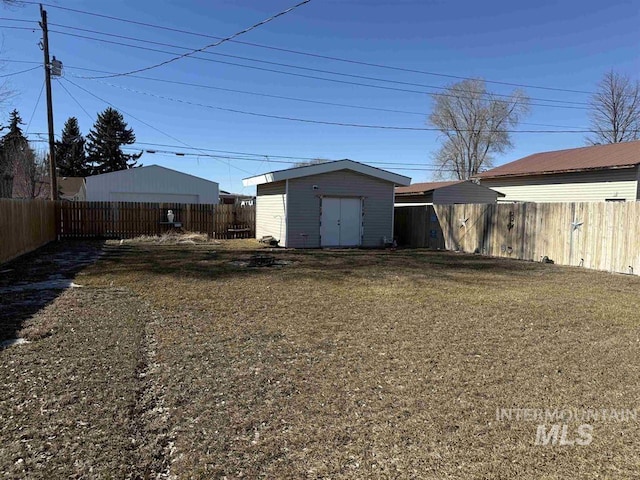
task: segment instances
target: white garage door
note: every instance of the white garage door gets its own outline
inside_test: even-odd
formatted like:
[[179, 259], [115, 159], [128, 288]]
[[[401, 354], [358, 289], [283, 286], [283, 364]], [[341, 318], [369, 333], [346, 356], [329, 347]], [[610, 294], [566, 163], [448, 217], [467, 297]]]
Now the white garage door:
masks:
[[337, 198], [323, 197], [322, 202], [321, 227], [321, 246], [359, 246], [361, 243], [361, 226], [362, 222], [361, 209], [361, 200], [358, 198]]
[[195, 204], [199, 203], [199, 195], [195, 194], [177, 194], [133, 192], [111, 192], [109, 196], [111, 201], [130, 202], [140, 202], [163, 203], [186, 203]]

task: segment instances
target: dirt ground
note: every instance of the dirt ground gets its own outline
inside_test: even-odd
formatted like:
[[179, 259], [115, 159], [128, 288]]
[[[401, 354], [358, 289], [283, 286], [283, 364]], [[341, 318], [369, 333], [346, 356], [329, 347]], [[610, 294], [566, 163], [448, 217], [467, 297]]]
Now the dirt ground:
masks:
[[0, 469], [6, 478], [291, 478], [406, 479], [478, 478], [493, 479], [640, 478], [640, 418], [567, 420], [567, 443], [580, 437], [577, 428], [584, 422], [591, 427], [592, 441], [585, 445], [535, 445], [538, 420], [497, 418], [496, 409], [640, 410], [640, 278], [556, 266], [429, 251], [294, 251], [266, 249], [251, 241], [175, 245], [151, 242], [107, 242], [98, 262], [74, 271], [73, 281], [81, 287], [59, 291], [43, 307], [20, 316], [12, 331], [32, 342], [0, 350]]

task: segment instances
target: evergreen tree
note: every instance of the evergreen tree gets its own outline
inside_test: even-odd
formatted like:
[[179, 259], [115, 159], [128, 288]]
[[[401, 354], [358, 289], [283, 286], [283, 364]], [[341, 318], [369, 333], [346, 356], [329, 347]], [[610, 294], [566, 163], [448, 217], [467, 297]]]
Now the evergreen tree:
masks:
[[17, 110], [14, 109], [10, 114], [9, 125], [5, 127], [8, 131], [0, 140], [0, 198], [11, 198], [13, 190], [13, 183], [15, 167], [17, 163], [25, 158], [35, 159], [35, 156], [21, 128], [24, 124]]
[[65, 177], [84, 177], [91, 174], [91, 169], [87, 162], [85, 150], [85, 140], [82, 136], [79, 127], [77, 118], [71, 116], [65, 123], [63, 128], [61, 140], [56, 142], [55, 147], [55, 157], [59, 175]]
[[88, 160], [92, 165], [93, 174], [99, 174], [122, 170], [135, 167], [142, 153], [134, 154], [125, 154], [120, 147], [135, 143], [136, 138], [133, 130], [128, 127], [122, 115], [116, 110], [110, 107], [98, 115], [97, 120], [87, 137], [86, 151]]

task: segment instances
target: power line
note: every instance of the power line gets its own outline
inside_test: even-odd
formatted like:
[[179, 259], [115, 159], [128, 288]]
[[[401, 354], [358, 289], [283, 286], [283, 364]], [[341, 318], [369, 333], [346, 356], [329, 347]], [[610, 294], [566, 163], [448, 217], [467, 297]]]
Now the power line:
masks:
[[34, 20], [28, 20], [15, 18], [5, 17], [0, 17], [0, 20], [5, 21], [9, 21], [25, 23], [33, 23], [38, 24], [38, 21]]
[[[196, 56], [191, 56], [192, 59], [250, 69], [315, 80], [379, 89], [418, 94], [423, 95], [427, 94], [455, 98], [468, 98], [468, 95], [460, 94], [429, 92], [404, 88], [370, 84], [359, 82], [350, 81], [328, 78], [261, 67]], [[51, 32], [63, 35], [85, 39], [132, 48], [166, 54], [175, 55], [174, 52], [120, 42], [55, 30], [50, 30]], [[385, 79], [340, 73], [336, 72], [313, 69], [308, 69], [305, 67], [292, 67], [308, 70], [312, 70], [321, 71], [329, 74], [342, 76], [368, 79], [381, 82], [419, 86], [425, 88], [444, 88], [444, 87], [416, 84]], [[557, 104], [530, 103], [530, 105], [543, 107], [586, 110], [586, 106], [563, 105]], [[116, 74], [100, 76], [85, 76], [80, 78], [93, 80], [114, 77], [118, 75]], [[560, 100], [546, 99], [538, 99], [542, 101], [561, 102]], [[499, 102], [507, 103], [506, 100], [495, 99]], [[262, 62], [265, 63], [276, 63], [274, 62]]]
[[[440, 90], [449, 90], [449, 88], [437, 85], [432, 85], [394, 80], [346, 73], [307, 67], [285, 63], [268, 61], [259, 59], [216, 52], [205, 51], [204, 53], [210, 55], [237, 59], [271, 65], [314, 72], [359, 79], [369, 80], [387, 83]], [[134, 37], [115, 34], [59, 24], [51, 24], [59, 27], [117, 38], [178, 49], [190, 50], [190, 47], [142, 39]], [[588, 106], [588, 102], [581, 102], [534, 97], [529, 98], [535, 101]], [[78, 36], [94, 41], [111, 43], [132, 48], [138, 48], [140, 46], [110, 41], [104, 39], [88, 36]], [[469, 92], [488, 96], [510, 98], [511, 95], [486, 92]], [[86, 77], [87, 79], [104, 78], [118, 75], [112, 74], [101, 77]], [[150, 49], [152, 51], [170, 54], [173, 52]], [[465, 92], [459, 92], [455, 95], [463, 98]], [[191, 57], [200, 60], [211, 60], [200, 57]], [[54, 32], [68, 35], [68, 33], [55, 30]]]
[[[470, 77], [455, 75], [423, 70], [413, 69], [361, 61], [339, 57], [325, 55], [302, 51], [237, 40], [230, 40], [230, 42], [244, 45], [299, 55], [371, 67], [446, 78], [460, 80], [472, 80], [475, 78]], [[118, 21], [151, 28], [158, 29], [196, 36], [204, 38], [217, 39], [221, 39], [222, 37], [170, 27], [113, 16], [45, 3], [45, 5], [49, 7], [101, 18]], [[589, 91], [537, 85], [521, 83], [492, 80], [485, 80], [486, 83], [508, 86], [572, 93], [592, 95], [594, 92]], [[23, 3], [32, 4], [38, 4], [39, 2], [25, 0]]]
[[[123, 110], [118, 108], [113, 104], [102, 98], [94, 94], [88, 90], [65, 78], [62, 79], [73, 85], [77, 88], [117, 110], [134, 119], [152, 129], [171, 139], [180, 143], [189, 148], [195, 148], [179, 139], [155, 127], [131, 114]], [[251, 173], [237, 167], [234, 167], [241, 171], [251, 174]]]
[[38, 106], [43, 92], [45, 87], [45, 82], [44, 80], [38, 96], [37, 99], [36, 103], [28, 121], [26, 131], [28, 132], [29, 129], [36, 112]]
[[[208, 89], [256, 96], [284, 100], [288, 100], [322, 105], [361, 109], [391, 113], [396, 113], [413, 115], [426, 116], [426, 112], [420, 112], [400, 110], [339, 103], [293, 97], [255, 92], [243, 90], [225, 88], [202, 84], [162, 79], [136, 75], [131, 75], [130, 78], [135, 78], [171, 84], [196, 87]], [[80, 70], [86, 70], [101, 73], [110, 73], [105, 71], [65, 66], [65, 69]], [[86, 79], [85, 77], [74, 75], [75, 78]]]
[[[211, 149], [207, 148], [197, 148], [198, 151], [220, 153], [234, 156], [234, 158], [259, 157], [255, 159], [247, 159], [250, 160], [270, 159], [275, 158], [294, 160], [292, 161], [283, 163], [297, 163], [294, 161], [307, 161], [316, 159], [319, 157], [289, 156], [272, 154], [243, 152]], [[374, 161], [365, 163], [384, 165], [398, 165], [419, 166], [423, 166], [423, 163], [389, 162], [379, 162]], [[181, 146], [177, 145], [153, 143], [135, 142], [139, 145], [153, 146], [167, 148], [182, 148]], [[275, 162], [275, 160], [266, 160], [271, 162]], [[244, 157], [237, 157], [240, 155]]]
[[[228, 156], [224, 156], [208, 154], [199, 154], [188, 152], [181, 152], [152, 149], [146, 149], [145, 152], [151, 154], [155, 154], [177, 156], [183, 157], [187, 156], [195, 156], [207, 158], [237, 160], [242, 161], [264, 162], [265, 159]], [[438, 171], [449, 172], [455, 172], [456, 170], [449, 168], [442, 168], [435, 166], [424, 166], [421, 168], [403, 167], [407, 164], [400, 164], [389, 162], [363, 162], [369, 165], [389, 165], [384, 168], [390, 170], [419, 171], [423, 171], [434, 172]], [[271, 163], [280, 164], [286, 164], [288, 165], [299, 162], [291, 161], [287, 161], [267, 160]], [[268, 158], [269, 154], [264, 156]], [[329, 162], [334, 161], [329, 159]]]
[[[179, 151], [170, 151], [159, 149], [156, 147], [169, 148], [184, 148], [184, 146], [149, 142], [140, 142], [136, 141], [133, 145], [122, 147], [123, 149], [133, 151], [138, 151], [142, 150], [146, 153], [153, 154], [163, 154], [183, 157], [186, 156], [207, 157], [219, 159], [231, 159], [243, 161], [262, 162], [266, 161], [270, 163], [285, 164], [292, 164], [301, 161], [306, 161], [315, 160], [319, 157], [289, 156], [272, 154], [241, 152], [224, 150], [220, 150], [198, 147], [186, 147], [203, 153]], [[423, 163], [364, 161], [361, 163], [366, 163], [372, 165], [382, 165], [392, 166], [398, 169], [412, 170], [413, 169], [404, 167], [418, 166], [423, 168], [413, 170], [438, 171], [449, 171], [439, 167], [426, 165]], [[40, 132], [28, 132], [29, 135], [46, 135], [46, 133]], [[45, 142], [48, 140], [40, 139], [36, 139], [29, 142]], [[155, 148], [136, 148], [134, 145], [140, 145]], [[218, 154], [206, 154], [203, 152], [218, 152]], [[272, 160], [276, 158], [287, 159], [287, 161], [283, 160]], [[251, 174], [253, 173], [242, 170], [245, 173]], [[328, 158], [327, 161], [333, 161]]]
[[[100, 82], [106, 85], [134, 93], [145, 95], [160, 99], [227, 112], [258, 117], [306, 123], [358, 128], [375, 129], [407, 131], [424, 131], [439, 132], [443, 130], [438, 128], [420, 127], [411, 127], [387, 125], [382, 125], [362, 124], [343, 122], [336, 122], [269, 114], [228, 108], [204, 104], [151, 93], [105, 82]], [[511, 133], [542, 133], [546, 134], [555, 133], [590, 133], [590, 130], [508, 130], [504, 129], [495, 131]], [[476, 130], [463, 130], [458, 131], [473, 132]]]
[[18, 75], [39, 69], [41, 68], [40, 65], [24, 70], [7, 74], [0, 75], [0, 78], [4, 78]]
[[36, 64], [40, 65], [43, 63], [40, 61], [27, 61], [11, 59], [0, 59], [0, 63], [4, 62], [11, 63], [33, 64]]
[[5, 29], [22, 30], [26, 30], [33, 31], [37, 30], [37, 27], [26, 27], [16, 26], [0, 25], [0, 28]]
[[[221, 91], [244, 94], [262, 97], [288, 100], [309, 103], [350, 108], [360, 109], [421, 116], [425, 117], [428, 113], [373, 107], [358, 105], [330, 102], [293, 97], [241, 90], [218, 87], [210, 85], [187, 82], [149, 77], [145, 76], [131, 75], [130, 78], [134, 78], [141, 79], [163, 83], [194, 87]], [[586, 127], [580, 127], [563, 125], [520, 122], [521, 125], [526, 125], [548, 127], [559, 128], [582, 129], [586, 129]], [[70, 70], [88, 71], [100, 73], [111, 73], [107, 71], [90, 69], [70, 66], [65, 66], [65, 69]], [[85, 79], [85, 77], [71, 74], [78, 79]]]
[[71, 93], [64, 85], [61, 81], [58, 80], [58, 84], [68, 95], [79, 107], [87, 116], [91, 120], [93, 120], [93, 118], [88, 112], [81, 104]]
[[[282, 99], [295, 101], [315, 103], [352, 108], [358, 108], [385, 111], [385, 112], [406, 114], [426, 116], [426, 113], [389, 109], [385, 109], [355, 105], [320, 101], [285, 96], [265, 94], [265, 93], [223, 88], [210, 85], [186, 82], [136, 75], [131, 75], [130, 78], [135, 78], [164, 83], [216, 90], [253, 95], [262, 97]], [[535, 123], [519, 122], [523, 125], [540, 126], [558, 128], [585, 129], [588, 127], [582, 127], [563, 125]], [[65, 65], [65, 70], [71, 70], [86, 71], [98, 73], [113, 73], [108, 71], [77, 67]], [[9, 59], [0, 59], [1, 62], [35, 64], [40, 64], [41, 62], [24, 61]], [[84, 79], [84, 77], [75, 75], [73, 76], [77, 78]]]
[[201, 48], [195, 49], [189, 52], [178, 55], [170, 59], [145, 67], [125, 72], [96, 78], [110, 78], [129, 75], [157, 68], [193, 55], [208, 49], [216, 47], [237, 37], [247, 33], [280, 17], [287, 14], [296, 9], [310, 2], [312, 0], [304, 0], [278, 13], [267, 18], [244, 29], [229, 36], [207, 45]]
[[[218, 87], [210, 85], [187, 82], [135, 75], [131, 75], [130, 78], [135, 78], [163, 83], [195, 87], [257, 96], [295, 101], [333, 106], [379, 111], [404, 114], [425, 116], [427, 113], [364, 106], [358, 105], [337, 103], [277, 95], [266, 94], [261, 92], [256, 92]], [[550, 124], [521, 122], [520, 125], [526, 125], [559, 128], [566, 128], [582, 130], [586, 130], [587, 127]], [[100, 73], [113, 73], [107, 71], [84, 68], [65, 65], [65, 70], [73, 70], [86, 71]], [[40, 64], [41, 62], [24, 61], [9, 59], [0, 59], [0, 62], [20, 63], [31, 64]], [[75, 78], [86, 79], [85, 77], [74, 75]]]

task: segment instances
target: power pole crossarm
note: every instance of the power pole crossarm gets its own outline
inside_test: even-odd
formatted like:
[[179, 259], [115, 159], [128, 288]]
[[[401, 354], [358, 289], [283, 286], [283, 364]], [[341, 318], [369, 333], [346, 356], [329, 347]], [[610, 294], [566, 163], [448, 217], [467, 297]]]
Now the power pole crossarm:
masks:
[[57, 200], [58, 196], [57, 175], [55, 152], [55, 146], [54, 127], [51, 82], [51, 67], [49, 55], [48, 30], [47, 19], [47, 12], [40, 3], [41, 20], [40, 24], [43, 34], [43, 43], [44, 63], [47, 107], [49, 146], [49, 168], [51, 192], [51, 200]]

